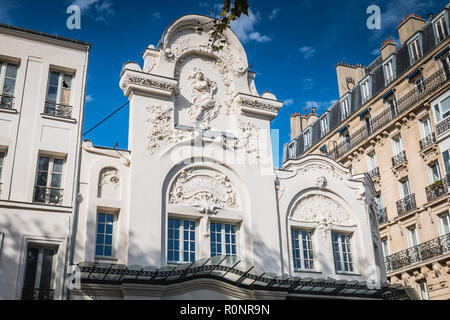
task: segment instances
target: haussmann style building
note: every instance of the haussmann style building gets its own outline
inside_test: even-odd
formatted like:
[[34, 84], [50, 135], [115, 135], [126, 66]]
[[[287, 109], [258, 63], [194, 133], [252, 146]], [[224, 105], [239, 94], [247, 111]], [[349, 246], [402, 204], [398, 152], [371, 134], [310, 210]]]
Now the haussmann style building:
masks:
[[396, 46], [391, 39], [384, 42], [380, 50], [380, 55], [368, 66], [338, 63], [336, 67], [340, 99], [320, 116], [314, 110], [309, 114], [295, 114], [291, 116], [291, 142], [284, 146], [284, 167], [288, 168], [300, 158], [314, 154], [320, 154], [336, 161], [351, 170], [353, 175], [368, 174], [375, 185], [378, 217], [386, 272], [390, 283], [400, 283], [417, 289], [422, 299], [450, 299], [450, 278], [449, 274], [450, 254], [449, 190], [450, 176], [450, 64], [449, 14], [450, 4], [435, 15], [431, 14], [426, 19], [413, 14], [405, 17], [398, 27], [400, 46]]
[[[375, 198], [376, 189], [367, 173], [352, 174], [350, 169], [323, 155], [311, 155], [289, 160], [281, 170], [273, 170], [270, 123], [283, 105], [272, 93], [258, 94], [243, 46], [232, 31], [226, 30], [221, 39], [223, 50], [213, 51], [209, 43], [214, 24], [212, 18], [188, 14], [176, 20], [167, 28], [157, 46], [149, 45], [143, 53], [143, 65], [128, 61], [121, 70], [119, 86], [130, 102], [128, 151], [95, 146], [88, 140], [81, 143], [81, 134], [89, 44], [7, 26], [0, 25], [0, 87], [2, 100], [0, 110], [0, 163], [2, 190], [0, 201], [0, 299], [293, 299], [316, 298], [366, 299], [417, 299], [417, 291], [404, 285], [387, 283]], [[441, 52], [444, 46], [440, 45], [435, 50]]]

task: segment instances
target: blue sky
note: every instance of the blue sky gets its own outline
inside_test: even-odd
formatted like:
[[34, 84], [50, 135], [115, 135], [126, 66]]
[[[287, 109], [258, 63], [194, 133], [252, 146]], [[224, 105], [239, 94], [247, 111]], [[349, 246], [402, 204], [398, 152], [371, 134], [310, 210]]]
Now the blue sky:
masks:
[[[252, 70], [256, 72], [256, 85], [259, 92], [270, 91], [286, 103], [276, 119], [272, 121], [272, 129], [279, 129], [279, 148], [275, 151], [281, 162], [281, 145], [289, 141], [289, 116], [295, 112], [304, 112], [304, 108], [317, 107], [320, 113], [327, 108], [339, 97], [336, 77], [335, 66], [338, 61], [367, 65], [376, 58], [383, 40], [393, 36], [398, 43], [397, 26], [404, 16], [411, 13], [426, 15], [431, 12], [436, 14], [449, 1], [429, 0], [400, 0], [394, 1], [360, 0], [341, 1], [285, 0], [274, 1], [248, 0], [250, 5], [250, 17], [244, 17], [232, 27], [245, 46]], [[196, 13], [207, 15], [220, 4], [222, 0], [202, 1], [180, 0], [148, 1], [136, 0], [51, 0], [39, 1], [0, 0], [0, 22], [90, 42], [93, 46], [90, 57], [85, 118], [85, 131], [127, 101], [119, 87], [119, 76], [123, 62], [135, 61], [142, 65], [142, 53], [149, 44], [156, 44], [165, 28], [175, 19], [182, 15]], [[128, 108], [125, 108], [104, 124], [85, 137], [96, 145], [112, 147], [117, 141], [121, 149], [126, 149], [128, 140]], [[68, 30], [66, 26], [66, 9], [71, 4], [79, 4], [82, 10], [81, 30]], [[381, 9], [381, 30], [369, 30], [366, 26], [367, 6], [377, 4]]]

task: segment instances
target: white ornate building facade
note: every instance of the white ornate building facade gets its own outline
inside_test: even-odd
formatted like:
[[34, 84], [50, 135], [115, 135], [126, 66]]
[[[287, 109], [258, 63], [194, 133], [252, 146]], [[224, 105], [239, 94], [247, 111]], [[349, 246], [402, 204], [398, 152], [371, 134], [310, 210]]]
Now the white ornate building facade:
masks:
[[[107, 149], [93, 146], [90, 141], [83, 141], [79, 191], [72, 215], [74, 242], [69, 248], [69, 265], [76, 265], [70, 286], [70, 299], [273, 299], [327, 297], [381, 299], [388, 298], [408, 298], [407, 289], [387, 285], [377, 221], [373, 183], [364, 175], [351, 177], [350, 170], [323, 156], [311, 156], [288, 162], [283, 170], [273, 170], [270, 123], [283, 105], [272, 93], [258, 94], [243, 46], [229, 29], [222, 37], [224, 48], [217, 52], [210, 49], [209, 41], [213, 23], [209, 17], [189, 15], [178, 19], [166, 29], [157, 48], [150, 46], [145, 50], [143, 67], [133, 62], [126, 63], [121, 73], [120, 86], [130, 103], [129, 150]], [[9, 295], [3, 285], [0, 292], [3, 298], [21, 298]], [[64, 261], [62, 251], [58, 256], [58, 265]], [[59, 283], [52, 283], [54, 289], [62, 290]], [[0, 273], [5, 265], [0, 255]], [[17, 287], [22, 285], [19, 279], [13, 279]]]

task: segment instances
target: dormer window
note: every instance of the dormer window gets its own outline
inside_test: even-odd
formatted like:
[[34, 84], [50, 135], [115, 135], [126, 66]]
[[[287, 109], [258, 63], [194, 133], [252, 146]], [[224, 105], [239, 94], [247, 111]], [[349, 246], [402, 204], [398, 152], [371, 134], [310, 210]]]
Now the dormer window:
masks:
[[329, 131], [328, 120], [328, 116], [326, 115], [321, 118], [321, 130], [322, 136], [326, 135]]
[[371, 97], [370, 96], [370, 90], [369, 83], [369, 79], [363, 81], [361, 85], [362, 101], [362, 103], [363, 105], [369, 101]]
[[386, 85], [390, 84], [394, 79], [393, 62], [393, 60], [391, 59], [384, 64], [384, 68], [386, 80]]
[[411, 63], [413, 64], [419, 60], [422, 56], [422, 52], [421, 49], [419, 36], [418, 36], [412, 40], [409, 44], [409, 48], [411, 57]]
[[305, 150], [309, 149], [311, 146], [311, 131], [309, 128], [304, 134], [304, 140], [305, 146]]
[[350, 114], [349, 103], [349, 99], [350, 98], [346, 97], [345, 98], [341, 100], [341, 108], [342, 120], [345, 120]]
[[444, 14], [443, 14], [436, 20], [435, 25], [435, 29], [438, 42], [440, 42], [447, 37], [448, 33], [447, 28], [447, 24], [446, 19]]
[[295, 159], [296, 153], [296, 142], [294, 141], [292, 142], [288, 145], [288, 155], [289, 159]]

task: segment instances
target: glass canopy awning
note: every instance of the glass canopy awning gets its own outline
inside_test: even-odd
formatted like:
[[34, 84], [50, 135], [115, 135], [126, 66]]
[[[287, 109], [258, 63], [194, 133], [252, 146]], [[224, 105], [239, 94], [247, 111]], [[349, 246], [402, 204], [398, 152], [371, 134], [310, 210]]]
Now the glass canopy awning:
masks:
[[83, 262], [78, 265], [78, 272], [81, 272], [81, 283], [100, 283], [111, 284], [134, 283], [154, 285], [165, 285], [184, 282], [200, 278], [209, 278], [226, 282], [233, 285], [251, 290], [283, 291], [292, 294], [355, 297], [378, 299], [410, 299], [415, 292], [410, 288], [396, 284], [383, 283], [379, 289], [369, 288], [365, 282], [329, 279], [322, 279], [291, 277], [284, 275], [280, 276], [275, 274], [262, 271], [238, 257], [228, 256], [216, 256], [212, 258], [199, 260], [195, 262], [176, 266], [156, 267], [144, 267], [137, 265], [128, 266], [124, 265]]

